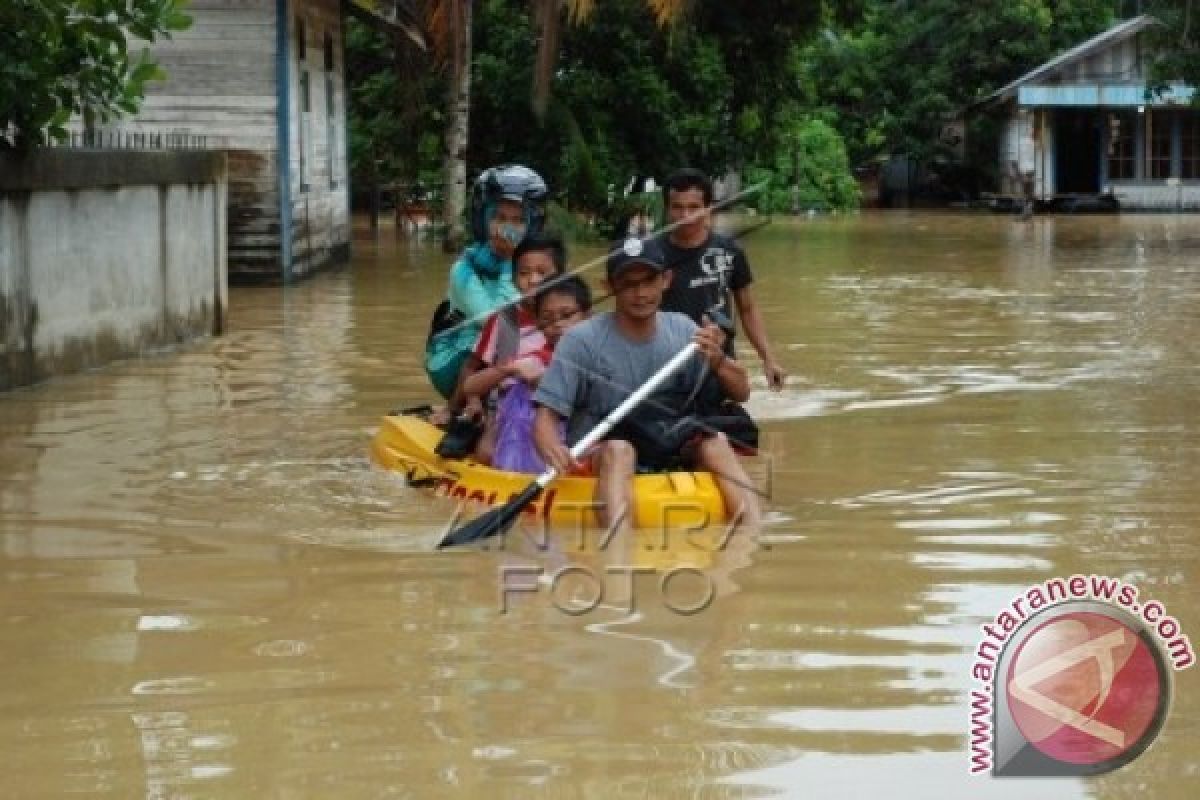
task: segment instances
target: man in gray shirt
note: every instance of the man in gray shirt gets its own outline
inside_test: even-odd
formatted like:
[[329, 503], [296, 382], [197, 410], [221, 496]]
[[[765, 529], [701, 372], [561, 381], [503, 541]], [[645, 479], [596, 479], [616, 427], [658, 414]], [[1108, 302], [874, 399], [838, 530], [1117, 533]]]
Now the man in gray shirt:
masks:
[[[538, 407], [534, 428], [534, 443], [545, 461], [563, 474], [579, 467], [560, 438], [561, 420], [567, 419], [568, 441], [576, 442], [691, 341], [697, 342], [700, 352], [646, 403], [691, 396], [710, 370], [727, 396], [741, 403], [750, 395], [747, 371], [723, 352], [724, 334], [709, 321], [701, 328], [683, 314], [658, 311], [672, 277], [657, 241], [630, 239], [616, 245], [607, 260], [607, 285], [614, 294], [615, 311], [599, 315], [572, 328], [563, 336], [533, 398]], [[601, 523], [610, 527], [627, 521], [638, 454], [635, 445], [618, 430], [589, 454], [591, 465], [597, 476], [596, 502]], [[713, 472], [731, 517], [751, 525], [759, 523], [761, 512], [745, 472], [723, 433], [705, 436], [681, 456], [696, 469]]]

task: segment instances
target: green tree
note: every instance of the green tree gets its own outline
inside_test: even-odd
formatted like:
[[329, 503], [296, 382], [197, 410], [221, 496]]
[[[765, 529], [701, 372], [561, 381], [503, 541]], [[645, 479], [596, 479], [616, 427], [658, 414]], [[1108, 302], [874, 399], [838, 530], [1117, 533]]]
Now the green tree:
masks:
[[860, 190], [852, 175], [844, 143], [839, 133], [823, 120], [803, 117], [793, 112], [783, 122], [772, 147], [773, 157], [764, 164], [752, 166], [745, 175], [750, 184], [765, 184], [765, 189], [749, 198], [748, 203], [762, 213], [794, 212], [804, 210], [846, 210], [856, 208], [860, 200]]
[[362, 187], [398, 182], [436, 189], [440, 184], [443, 97], [446, 91], [444, 75], [432, 69], [430, 55], [415, 48], [397, 47], [380, 31], [350, 17], [346, 31], [346, 75], [349, 98], [347, 105], [350, 161], [354, 185]]
[[189, 27], [191, 19], [181, 12], [182, 0], [6, 0], [0, 6], [0, 120], [0, 147], [23, 149], [67, 137], [66, 125], [72, 115], [79, 115], [87, 126], [138, 110], [147, 82], [163, 76], [144, 50], [131, 52], [131, 39], [149, 41]]
[[[608, 2], [594, 13], [587, 25], [571, 29], [564, 38], [559, 72], [556, 76], [554, 95], [577, 123], [583, 139], [572, 141], [574, 152], [587, 151], [604, 182], [603, 190], [619, 192], [631, 179], [648, 176], [661, 177], [683, 163], [695, 163], [716, 171], [725, 167], [733, 144], [726, 122], [734, 86], [715, 41], [686, 25], [664, 32], [634, 2]], [[565, 184], [579, 194], [578, 174], [568, 174]], [[593, 192], [589, 199], [593, 209], [601, 199]]]
[[[614, 187], [632, 176], [661, 174], [664, 165], [693, 161], [712, 171], [753, 160], [786, 90], [781, 71], [792, 40], [811, 31], [822, 3], [811, 0], [761, 0], [750, 5], [710, 0], [355, 0], [352, 6], [381, 17], [403, 17], [416, 23], [435, 56], [424, 66], [442, 75], [441, 131], [444, 244], [453, 249], [461, 238], [468, 163], [520, 160], [540, 165], [555, 186], [566, 186], [572, 203], [588, 208], [610, 207]], [[380, 116], [365, 112], [360, 118], [387, 132], [395, 118], [390, 113]], [[360, 98], [379, 97], [384, 81], [359, 91]], [[357, 151], [367, 153], [369, 144], [360, 137]], [[417, 82], [419, 73], [410, 70], [407, 80]], [[743, 124], [753, 117], [758, 126]]]
[[619, 201], [623, 188], [637, 178], [662, 175], [683, 163], [697, 163], [719, 171], [727, 161], [734, 141], [725, 120], [734, 87], [715, 41], [686, 24], [666, 31], [646, 12], [643, 0], [619, 0], [598, 5], [586, 24], [567, 28], [563, 33], [551, 97], [545, 116], [539, 117], [532, 106], [528, 89], [537, 56], [527, 47], [536, 23], [524, 13], [521, 0], [487, 0], [478, 9], [471, 133], [470, 162], [480, 166], [501, 161], [529, 163], [543, 173], [559, 197], [574, 209], [601, 215], [602, 227], [613, 224], [625, 209]]
[[[738, 3], [727, 0], [697, 0], [691, 12], [696, 30], [714, 43], [736, 89], [728, 101], [727, 115], [722, 122], [734, 128], [735, 138], [727, 159], [717, 159], [721, 166], [738, 167], [773, 156], [776, 130], [793, 122], [788, 117], [794, 98], [797, 77], [789, 70], [795, 43], [806, 41], [817, 31], [822, 20], [822, 3], [816, 0], [758, 0], [752, 3]], [[854, 3], [836, 3], [850, 8]]]
[[951, 0], [867, 0], [857, 18], [834, 25], [831, 17], [823, 34], [796, 48], [791, 65], [801, 103], [813, 112], [829, 114], [845, 138], [854, 164], [884, 153], [907, 153], [928, 161], [944, 154], [939, 135], [948, 118], [1050, 57], [1109, 26], [1115, 17], [1115, 0]]
[[[1195, 6], [1194, 0], [1149, 0], [1144, 5], [1144, 11], [1152, 14], [1163, 24], [1149, 33], [1156, 59], [1151, 64], [1150, 81], [1158, 89], [1170, 83], [1179, 81], [1194, 87], [1200, 87], [1200, 36], [1197, 32], [1200, 21], [1197, 17], [1200, 12]], [[1200, 105], [1200, 92], [1196, 92], [1192, 101], [1194, 105]]]
[[[435, 55], [434, 65], [445, 72], [447, 79], [444, 111], [442, 200], [443, 244], [446, 250], [456, 249], [464, 237], [467, 165], [472, 113], [472, 84], [476, 7], [472, 0], [416, 0], [410, 4], [420, 20]], [[579, 21], [590, 15], [595, 0], [531, 0], [532, 9], [539, 22], [540, 36], [536, 37], [536, 58], [543, 81], [552, 76], [558, 53], [559, 34], [564, 15]], [[682, 13], [684, 3], [673, 0], [644, 0], [664, 23]], [[533, 105], [541, 118], [546, 94], [535, 87]], [[375, 7], [379, 2], [359, 1]]]

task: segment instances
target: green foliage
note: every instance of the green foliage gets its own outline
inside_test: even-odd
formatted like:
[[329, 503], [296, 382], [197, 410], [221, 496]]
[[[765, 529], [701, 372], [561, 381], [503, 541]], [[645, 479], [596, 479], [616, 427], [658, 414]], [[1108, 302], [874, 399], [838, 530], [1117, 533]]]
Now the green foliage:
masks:
[[[1197, 29], [1200, 25], [1200, 9], [1194, 0], [1148, 0], [1144, 8], [1164, 24], [1149, 33], [1153, 49], [1157, 56], [1151, 66], [1150, 81], [1154, 88], [1163, 88], [1174, 82], [1182, 82], [1194, 87], [1200, 87], [1200, 38], [1197, 34]], [[1193, 105], [1200, 105], [1200, 92], [1196, 92], [1192, 100]]]
[[182, 12], [183, 0], [3, 0], [0, 11], [0, 147], [24, 149], [68, 136], [65, 126], [72, 115], [80, 115], [87, 126], [138, 111], [147, 82], [165, 77], [149, 58], [146, 49], [131, 53], [130, 38], [149, 41], [189, 27], [191, 20]]
[[[472, 78], [468, 171], [471, 175], [492, 164], [518, 161], [536, 169], [548, 180], [557, 201], [588, 228], [606, 236], [645, 199], [624, 197], [624, 187], [650, 176], [660, 179], [683, 164], [696, 165], [715, 175], [742, 164], [773, 158], [775, 120], [790, 90], [786, 67], [793, 41], [808, 36], [819, 15], [819, 4], [806, 0], [768, 0], [752, 4], [732, 4], [724, 0], [696, 0], [683, 21], [667, 29], [658, 26], [645, 0], [604, 0], [583, 24], [564, 29], [548, 112], [540, 121], [530, 108], [536, 37], [528, 0], [479, 0], [474, 7]], [[431, 65], [409, 52], [398, 63], [389, 43], [354, 25], [347, 37], [348, 83], [350, 87], [351, 161], [359, 182], [374, 168], [387, 181], [432, 173], [438, 168], [437, 148], [423, 149], [426, 142], [440, 142], [443, 132], [444, 82]]]
[[518, 0], [487, 0], [477, 8], [469, 161], [474, 171], [494, 162], [519, 161], [539, 170], [571, 208], [595, 211], [605, 218], [620, 216], [618, 195], [634, 176], [661, 176], [684, 163], [699, 163], [716, 172], [728, 164], [733, 140], [725, 124], [733, 85], [715, 41], [685, 26], [668, 32], [658, 28], [642, 0], [612, 0], [599, 4], [585, 25], [565, 29], [549, 111], [540, 123], [531, 110], [529, 93], [532, 77], [535, 35], [525, 2]]
[[[787, 69], [796, 42], [808, 41], [819, 29], [825, 4], [819, 0], [755, 0], [751, 2], [732, 2], [728, 0], [695, 0], [690, 19], [697, 32], [714, 43], [729, 75], [733, 89], [727, 101], [727, 119], [736, 121], [736, 134], [722, 166], [740, 166], [769, 156], [774, 132], [793, 99], [796, 79]], [[840, 0], [830, 5], [852, 9], [859, 0]]]
[[684, 163], [700, 164], [715, 172], [725, 166], [734, 147], [725, 120], [734, 86], [714, 40], [684, 26], [674, 30], [669, 37], [653, 23], [640, 0], [602, 3], [586, 26], [568, 30], [553, 92], [566, 124], [571, 155], [566, 182], [568, 189], [584, 195], [581, 199], [594, 207], [625, 187], [632, 178], [650, 175], [660, 177]]
[[570, 241], [578, 242], [582, 241], [595, 242], [602, 241], [602, 237], [590, 215], [580, 212], [572, 212], [563, 206], [555, 202], [550, 202], [547, 208], [547, 228]]
[[[1119, 0], [757, 0], [753, 3], [692, 0], [683, 19], [665, 30], [657, 25], [645, 0], [603, 0], [583, 24], [563, 30], [548, 112], [540, 121], [531, 110], [530, 97], [537, 35], [528, 0], [476, 0], [468, 174], [495, 163], [520, 161], [542, 172], [568, 216], [603, 234], [636, 209], [636, 199], [623, 196], [633, 179], [658, 178], [686, 163], [715, 175], [741, 169], [747, 182], [766, 179], [771, 189], [758, 203], [765, 210], [854, 207], [859, 195], [850, 168], [899, 152], [928, 163], [956, 158], [941, 136], [945, 125], [973, 103], [1062, 50], [1107, 27], [1117, 16]], [[369, 163], [390, 177], [436, 181], [443, 128], [444, 82], [430, 64], [396, 62], [388, 42], [352, 30], [348, 43], [351, 88], [352, 160], [359, 172]], [[980, 114], [967, 140], [985, 162], [994, 161], [989, 119]], [[1176, 36], [1187, 4], [1183, 0], [1156, 0], [1177, 11]]]
[[349, 154], [353, 186], [368, 187], [375, 184], [403, 183], [434, 191], [440, 185], [442, 112], [447, 83], [424, 55], [406, 50], [398, 51], [382, 34], [348, 17], [345, 48], [348, 91]]
[[860, 200], [859, 188], [851, 173], [844, 143], [839, 133], [822, 119], [791, 117], [783, 124], [774, 149], [775, 159], [748, 169], [745, 177], [748, 185], [765, 184], [764, 189], [751, 197], [749, 204], [761, 213], [796, 212], [806, 210], [844, 210], [856, 208]]
[[565, 144], [563, 131], [549, 120], [544, 124], [537, 121], [529, 103], [536, 35], [524, 3], [507, 0], [485, 0], [475, 5], [474, 50], [468, 163], [470, 172], [477, 172], [492, 164], [514, 162], [527, 164], [536, 169], [558, 190], [561, 184], [550, 177], [548, 166], [558, 160]]
[[801, 103], [812, 112], [829, 115], [845, 138], [853, 163], [862, 163], [880, 154], [905, 153], [929, 162], [949, 156], [940, 135], [945, 123], [972, 103], [1063, 50], [1106, 28], [1114, 20], [1115, 0], [923, 0], [919, 3], [893, 0], [866, 0], [857, 19], [845, 20], [795, 48], [790, 66], [800, 89]]

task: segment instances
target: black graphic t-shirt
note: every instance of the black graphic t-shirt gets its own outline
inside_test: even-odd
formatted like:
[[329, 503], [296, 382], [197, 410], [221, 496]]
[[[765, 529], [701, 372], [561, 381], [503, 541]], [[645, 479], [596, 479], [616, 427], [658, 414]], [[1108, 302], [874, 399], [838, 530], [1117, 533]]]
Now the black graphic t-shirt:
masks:
[[[745, 254], [732, 238], [716, 233], [710, 233], [705, 243], [695, 248], [681, 248], [675, 245], [664, 235], [660, 239], [667, 265], [674, 275], [671, 285], [664, 294], [661, 309], [665, 311], [675, 311], [685, 314], [698, 324], [702, 324], [702, 314], [715, 304], [732, 320], [735, 316], [731, 293], [752, 284], [753, 278]], [[729, 336], [725, 348], [731, 355], [733, 351], [733, 337]]]

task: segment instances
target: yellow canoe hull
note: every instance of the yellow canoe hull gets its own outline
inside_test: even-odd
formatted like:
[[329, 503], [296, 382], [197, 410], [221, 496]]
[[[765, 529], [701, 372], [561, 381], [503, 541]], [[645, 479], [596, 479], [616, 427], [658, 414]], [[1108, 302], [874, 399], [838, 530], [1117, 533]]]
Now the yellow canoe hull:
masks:
[[[431, 487], [442, 496], [489, 506], [502, 505], [529, 485], [535, 476], [498, 470], [472, 460], [449, 460], [440, 458], [433, 452], [443, 432], [419, 417], [406, 415], [385, 416], [369, 447], [373, 461], [387, 469], [404, 474], [411, 484]], [[640, 528], [683, 528], [726, 522], [728, 514], [712, 474], [704, 472], [671, 472], [636, 476], [634, 480], [634, 526]], [[567, 476], [554, 480], [527, 512], [552, 524], [596, 525], [593, 501], [595, 478]]]

